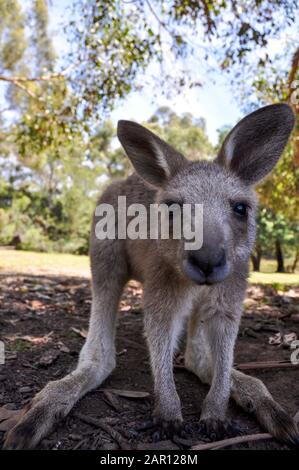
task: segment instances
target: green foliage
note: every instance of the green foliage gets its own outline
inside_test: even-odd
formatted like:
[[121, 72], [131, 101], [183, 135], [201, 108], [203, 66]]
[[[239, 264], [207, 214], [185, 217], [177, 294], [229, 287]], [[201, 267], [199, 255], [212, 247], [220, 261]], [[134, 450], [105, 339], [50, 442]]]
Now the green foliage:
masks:
[[281, 213], [276, 213], [265, 207], [261, 207], [258, 216], [258, 226], [256, 242], [263, 250], [264, 254], [269, 254], [273, 253], [273, 248], [277, 239], [278, 239], [283, 243], [285, 248], [291, 252], [297, 246], [299, 229], [298, 231], [298, 225], [290, 220], [287, 216]]
[[25, 35], [25, 24], [26, 18], [22, 11], [19, 1], [15, 0], [0, 0], [0, 45], [1, 43], [0, 52], [0, 70], [2, 71], [7, 70], [11, 72], [18, 71], [22, 59], [27, 46], [27, 43]]
[[160, 41], [159, 35], [153, 31], [145, 16], [140, 14], [140, 6], [137, 1], [132, 8], [128, 3], [112, 0], [105, 1], [99, 0], [94, 0], [87, 2], [77, 1], [75, 10], [80, 12], [81, 23], [72, 21], [70, 25], [71, 31], [71, 37], [75, 39], [76, 48], [74, 60], [79, 63], [74, 72], [73, 81], [74, 89], [80, 97], [80, 113], [83, 109], [83, 119], [96, 118], [96, 113], [104, 109], [110, 109], [118, 100], [122, 98], [135, 88], [135, 79], [138, 72], [145, 69], [153, 57], [160, 54], [157, 45]]
[[129, 92], [144, 87], [145, 77], [143, 73], [146, 69], [152, 80], [166, 94], [179, 92], [183, 86], [198, 86], [198, 78], [188, 64], [193, 62], [193, 58], [199, 59], [202, 69], [207, 66], [215, 68], [215, 61], [235, 82], [242, 83], [246, 72], [246, 83], [255, 81], [256, 71], [259, 67], [272, 66], [273, 59], [268, 55], [268, 46], [273, 39], [281, 39], [290, 34], [296, 22], [297, 2], [293, 0], [251, 0], [240, 2], [233, 0], [221, 1], [159, 0], [124, 2], [117, 0], [91, 0], [87, 2], [76, 0], [73, 17], [81, 17], [81, 22], [73, 20], [70, 25], [70, 37], [75, 46], [72, 59], [78, 65], [71, 77], [73, 86], [80, 101], [80, 108], [86, 119], [111, 107]]
[[205, 122], [202, 118], [197, 119], [189, 113], [186, 113], [181, 116], [178, 115], [168, 107], [160, 107], [153, 116], [149, 119], [150, 128], [184, 155], [188, 158], [192, 160], [206, 159], [211, 157], [213, 153], [213, 147], [209, 141], [206, 133]]
[[299, 185], [299, 166], [295, 164], [292, 145], [293, 144], [289, 143], [282, 157], [279, 161], [272, 174], [271, 177], [265, 180], [259, 189], [259, 195], [262, 203], [277, 213], [288, 218], [295, 223], [299, 221], [299, 207], [298, 203]]
[[48, 34], [48, 25], [49, 19], [47, 3], [45, 0], [33, 0], [31, 16], [31, 22], [33, 27], [31, 37], [31, 42], [32, 46], [35, 51], [34, 57], [35, 69], [39, 74], [45, 70], [52, 71], [55, 63], [55, 55], [51, 39]]

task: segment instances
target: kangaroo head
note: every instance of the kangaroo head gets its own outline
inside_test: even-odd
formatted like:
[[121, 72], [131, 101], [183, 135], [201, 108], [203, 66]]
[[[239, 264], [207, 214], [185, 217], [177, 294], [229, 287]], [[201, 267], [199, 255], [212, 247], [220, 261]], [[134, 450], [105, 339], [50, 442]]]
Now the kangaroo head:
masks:
[[175, 203], [180, 205], [187, 204], [203, 204], [203, 239], [202, 248], [195, 250], [185, 250], [183, 240], [164, 240], [163, 255], [187, 277], [198, 284], [211, 284], [224, 280], [233, 272], [247, 270], [248, 261], [255, 239], [255, 215], [257, 203], [253, 187], [268, 174], [274, 167], [281, 155], [294, 125], [294, 116], [290, 107], [284, 104], [275, 104], [260, 109], [243, 118], [231, 131], [226, 138], [218, 155], [213, 162], [190, 162], [176, 150], [147, 129], [133, 122], [127, 121], [118, 121], [118, 137], [135, 169], [145, 182], [157, 188], [157, 202]]

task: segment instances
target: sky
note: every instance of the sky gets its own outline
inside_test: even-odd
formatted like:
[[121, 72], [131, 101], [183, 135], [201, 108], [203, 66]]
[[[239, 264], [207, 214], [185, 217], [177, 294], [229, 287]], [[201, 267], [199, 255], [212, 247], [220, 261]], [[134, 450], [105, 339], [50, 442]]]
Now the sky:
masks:
[[[186, 112], [191, 112], [196, 118], [203, 117], [206, 121], [207, 131], [209, 138], [213, 144], [216, 144], [218, 135], [217, 130], [226, 125], [233, 126], [242, 115], [242, 113], [227, 84], [219, 71], [213, 75], [213, 82], [209, 76], [204, 77], [199, 73], [203, 86], [199, 88], [187, 89], [181, 94], [171, 99], [167, 99], [163, 96], [159, 96], [155, 99], [155, 103], [152, 102], [151, 91], [147, 94], [145, 89], [141, 92], [135, 92], [130, 94], [120, 105], [116, 107], [111, 116], [112, 120], [116, 123], [120, 119], [131, 119], [139, 122], [143, 122], [150, 118], [157, 108], [161, 106], [169, 106], [178, 114]], [[62, 30], [61, 24], [70, 14], [68, 7], [72, 4], [72, 0], [51, 0], [49, 9], [50, 17], [50, 30], [53, 35], [53, 40], [55, 49], [58, 56], [61, 60], [68, 50], [68, 44]]]

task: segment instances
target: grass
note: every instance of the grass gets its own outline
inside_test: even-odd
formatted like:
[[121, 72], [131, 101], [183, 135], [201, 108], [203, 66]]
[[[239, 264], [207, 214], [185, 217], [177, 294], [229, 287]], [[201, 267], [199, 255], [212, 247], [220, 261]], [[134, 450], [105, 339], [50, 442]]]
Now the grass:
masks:
[[257, 284], [270, 284], [277, 287], [280, 291], [280, 286], [289, 285], [299, 285], [299, 273], [292, 274], [288, 273], [276, 273], [252, 272], [249, 279], [250, 283]]
[[[297, 271], [295, 274], [287, 273], [275, 273], [276, 267], [276, 260], [267, 260], [263, 259], [261, 263], [261, 272], [251, 272], [249, 279], [251, 283], [258, 284], [266, 284], [277, 285], [277, 287], [285, 285], [299, 285], [299, 274]], [[291, 264], [292, 260], [286, 259], [285, 264], [287, 265]]]
[[53, 275], [60, 275], [89, 277], [90, 273], [88, 256], [81, 256], [69, 254], [53, 253], [40, 253], [27, 251], [5, 250], [0, 249], [0, 275], [2, 272], [9, 273], [14, 273], [38, 275], [44, 275], [48, 274]]
[[[41, 253], [25, 251], [5, 250], [0, 250], [0, 273], [13, 273], [43, 275], [60, 275], [90, 277], [88, 256], [54, 253]], [[249, 279], [251, 283], [264, 284], [270, 284], [279, 286], [299, 284], [299, 273], [294, 274], [284, 273], [275, 273], [276, 262], [272, 260], [262, 260], [260, 273], [252, 272]], [[286, 264], [289, 264], [288, 259]]]

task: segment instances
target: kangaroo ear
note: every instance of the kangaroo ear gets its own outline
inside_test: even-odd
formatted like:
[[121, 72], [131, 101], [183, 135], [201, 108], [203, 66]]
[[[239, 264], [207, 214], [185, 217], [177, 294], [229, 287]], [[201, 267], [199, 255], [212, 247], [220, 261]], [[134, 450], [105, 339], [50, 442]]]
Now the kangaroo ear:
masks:
[[274, 167], [281, 155], [287, 142], [295, 122], [295, 118], [293, 112], [289, 106], [285, 104], [276, 104], [264, 107], [250, 114], [241, 120], [232, 130], [225, 139], [216, 161], [221, 164], [229, 168], [248, 184], [255, 184], [267, 175]]
[[131, 121], [122, 120], [118, 122], [117, 134], [119, 139], [134, 167], [138, 174], [147, 182], [155, 186], [163, 187], [171, 177], [175, 175], [188, 161], [178, 152], [165, 142], [158, 137], [153, 133], [144, 127]]

